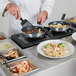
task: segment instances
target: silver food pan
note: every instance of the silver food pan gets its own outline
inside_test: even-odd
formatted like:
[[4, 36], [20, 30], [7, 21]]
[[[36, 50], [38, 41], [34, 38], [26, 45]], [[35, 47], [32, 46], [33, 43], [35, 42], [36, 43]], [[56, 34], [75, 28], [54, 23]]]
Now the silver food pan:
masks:
[[0, 43], [0, 52], [6, 50], [10, 49], [11, 48], [15, 47], [16, 46], [12, 43], [14, 42], [12, 42], [7, 39], [3, 40], [1, 40]]
[[76, 25], [76, 22], [72, 21], [72, 20], [76, 19], [76, 17], [71, 17], [73, 18], [69, 18], [65, 19], [65, 21], [72, 23]]
[[12, 41], [9, 37], [2, 32], [0, 32], [0, 36], [2, 36], [6, 38], [4, 40], [0, 40], [0, 42], [5, 42], [6, 41], [10, 42], [13, 46], [13, 47], [17, 46], [16, 47], [20, 48], [16, 43]]
[[[3, 57], [6, 60], [7, 63], [9, 63], [26, 57], [24, 54], [21, 49], [18, 48], [17, 47], [14, 47], [7, 50], [5, 50], [0, 52], [1, 55], [3, 55]], [[15, 56], [15, 53], [13, 49], [18, 49], [16, 50], [18, 54], [18, 57], [14, 57]], [[13, 50], [13, 53], [10, 54], [8, 54], [9, 51]], [[0, 59], [1, 64], [4, 64], [4, 62]], [[13, 57], [11, 57], [11, 54]], [[8, 55], [7, 54], [8, 54]], [[13, 55], [14, 55], [14, 56]], [[16, 55], [17, 56], [17, 55]]]
[[2, 32], [0, 32], [0, 41], [7, 39], [7, 36]]
[[[12, 62], [13, 63], [8, 63], [8, 64], [12, 70], [18, 65], [22, 63], [23, 61], [27, 61], [29, 65], [32, 69], [31, 71], [24, 73], [23, 73], [20, 75], [17, 73], [19, 75], [17, 76], [22, 76], [30, 73], [38, 70], [39, 69], [33, 62], [26, 58], [16, 61]], [[6, 68], [9, 72], [11, 75], [12, 75], [8, 68]], [[14, 74], [13, 76], [15, 76]]]

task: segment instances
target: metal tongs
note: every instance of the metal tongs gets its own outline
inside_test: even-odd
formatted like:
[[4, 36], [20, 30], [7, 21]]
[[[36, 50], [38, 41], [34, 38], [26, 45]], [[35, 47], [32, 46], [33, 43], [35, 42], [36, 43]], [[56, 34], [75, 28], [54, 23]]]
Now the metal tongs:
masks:
[[3, 58], [6, 58], [4, 56], [0, 54], [0, 58], [3, 60], [6, 65], [6, 66], [9, 70], [11, 72], [16, 73], [16, 72], [12, 70], [8, 64]]

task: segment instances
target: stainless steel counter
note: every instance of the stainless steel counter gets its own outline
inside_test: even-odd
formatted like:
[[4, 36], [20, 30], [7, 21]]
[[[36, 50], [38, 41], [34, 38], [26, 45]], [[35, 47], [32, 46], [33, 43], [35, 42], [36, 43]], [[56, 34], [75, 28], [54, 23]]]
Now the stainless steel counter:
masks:
[[44, 57], [39, 54], [38, 54], [37, 50], [37, 46], [36, 46], [29, 48], [23, 50], [23, 52], [24, 52], [27, 57], [28, 55], [28, 58], [32, 60], [40, 69], [37, 71], [27, 75], [25, 76], [29, 76], [36, 73], [37, 72], [50, 68], [56, 65], [64, 62], [70, 60], [74, 58], [76, 58], [76, 41], [73, 40], [71, 36], [63, 38], [60, 40], [64, 40], [70, 42], [75, 48], [75, 52], [72, 56], [62, 59], [51, 59]]
[[[31, 47], [23, 50], [24, 54], [31, 60], [39, 67], [39, 70], [35, 72], [25, 75], [26, 76], [30, 76], [38, 72], [52, 67], [56, 65], [64, 62], [70, 60], [74, 58], [76, 58], [76, 41], [74, 41], [71, 37], [71, 36], [63, 38], [60, 40], [64, 40], [70, 42], [75, 48], [75, 52], [72, 56], [62, 59], [51, 59], [44, 57], [39, 54], [38, 54], [37, 50], [37, 46]], [[8, 76], [7, 72], [5, 71], [7, 76]], [[0, 76], [4, 76], [2, 75], [0, 75]], [[1, 66], [1, 65], [0, 64], [0, 66]]]

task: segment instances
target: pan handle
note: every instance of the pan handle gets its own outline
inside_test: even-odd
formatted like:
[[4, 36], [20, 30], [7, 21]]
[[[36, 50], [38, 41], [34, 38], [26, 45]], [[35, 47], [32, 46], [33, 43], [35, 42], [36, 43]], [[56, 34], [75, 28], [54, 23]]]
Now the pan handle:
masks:
[[24, 19], [20, 18], [21, 21], [24, 21], [22, 20]]
[[40, 25], [41, 21], [39, 22], [36, 23]]
[[27, 21], [26, 19], [24, 20], [23, 20], [22, 16], [21, 19], [20, 17], [22, 28], [23, 26]]
[[7, 9], [5, 8], [2, 14], [2, 17], [4, 17], [4, 16], [7, 11]]
[[61, 20], [64, 20], [66, 15], [67, 14], [63, 14]]

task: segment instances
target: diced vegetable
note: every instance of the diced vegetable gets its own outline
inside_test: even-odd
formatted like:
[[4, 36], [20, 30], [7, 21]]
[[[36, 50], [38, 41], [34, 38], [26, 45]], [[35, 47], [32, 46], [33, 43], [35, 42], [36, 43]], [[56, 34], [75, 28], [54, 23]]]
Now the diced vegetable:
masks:
[[59, 43], [58, 46], [60, 48], [64, 47], [63, 48], [66, 46], [62, 43]]
[[48, 44], [47, 43], [46, 48], [50, 48], [50, 44]]

